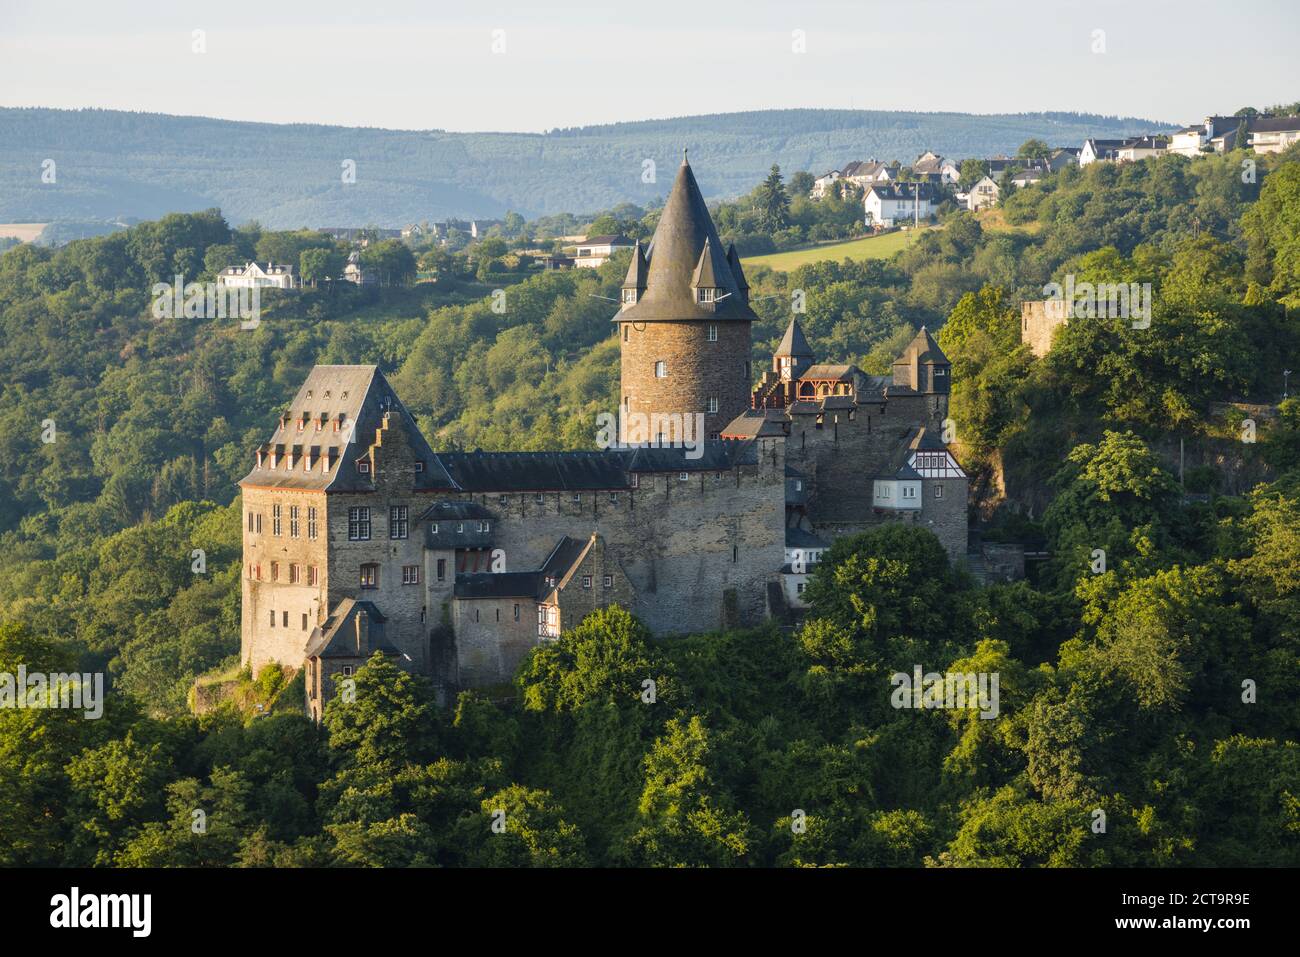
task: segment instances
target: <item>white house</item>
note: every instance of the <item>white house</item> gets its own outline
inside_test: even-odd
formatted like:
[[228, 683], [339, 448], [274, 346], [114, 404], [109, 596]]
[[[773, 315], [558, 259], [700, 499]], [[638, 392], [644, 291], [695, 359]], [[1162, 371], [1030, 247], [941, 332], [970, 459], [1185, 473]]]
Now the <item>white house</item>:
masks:
[[1009, 181], [1011, 185], [1018, 188], [1027, 186], [1038, 182], [1043, 179], [1046, 174], [1041, 168], [1030, 168], [1019, 171], [1012, 176]]
[[1119, 149], [1127, 141], [1119, 139], [1102, 139], [1090, 138], [1085, 140], [1079, 155], [1079, 166], [1086, 166], [1094, 162], [1101, 161], [1113, 160], [1115, 151]]
[[817, 200], [822, 199], [831, 189], [834, 183], [840, 178], [841, 174], [839, 170], [830, 170], [815, 179], [813, 186], [810, 192], [810, 198]]
[[590, 236], [578, 244], [576, 254], [574, 258], [575, 266], [582, 268], [597, 268], [609, 260], [616, 250], [623, 249], [629, 249], [633, 246], [633, 242], [623, 237], [612, 235], [602, 235], [600, 236]]
[[1156, 156], [1165, 155], [1170, 138], [1158, 135], [1138, 137], [1125, 141], [1119, 148], [1114, 151], [1114, 157], [1117, 162], [1133, 162]]
[[349, 255], [343, 271], [343, 279], [359, 286], [373, 285], [379, 283], [379, 277], [375, 270], [362, 266], [358, 252], [352, 251]]
[[782, 584], [787, 604], [796, 608], [808, 607], [803, 595], [808, 580], [814, 566], [821, 561], [823, 555], [830, 545], [812, 533], [796, 527], [787, 527], [785, 533], [785, 564], [782, 570]]
[[1277, 153], [1300, 141], [1300, 116], [1254, 118], [1249, 125], [1249, 144], [1256, 153]]
[[929, 220], [939, 202], [934, 187], [927, 183], [899, 183], [895, 184], [875, 184], [869, 187], [864, 197], [864, 211], [866, 223], [871, 226], [891, 227], [919, 220]]
[[221, 286], [234, 287], [249, 287], [292, 289], [294, 285], [292, 266], [269, 263], [264, 266], [256, 262], [249, 262], [244, 267], [232, 266], [222, 271], [217, 277], [217, 284]]
[[986, 175], [974, 184], [967, 193], [966, 205], [968, 210], [973, 212], [993, 205], [997, 202], [1000, 192], [1000, 186], [992, 177]]

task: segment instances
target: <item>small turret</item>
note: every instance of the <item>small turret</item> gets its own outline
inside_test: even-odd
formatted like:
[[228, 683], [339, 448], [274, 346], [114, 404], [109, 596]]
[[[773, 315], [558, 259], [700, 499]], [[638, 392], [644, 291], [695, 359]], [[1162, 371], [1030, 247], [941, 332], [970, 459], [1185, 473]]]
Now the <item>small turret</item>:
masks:
[[624, 307], [635, 304], [645, 291], [648, 271], [648, 261], [644, 253], [641, 243], [638, 239], [634, 245], [630, 265], [622, 286], [622, 303]]
[[795, 381], [813, 364], [814, 354], [796, 318], [792, 318], [783, 338], [773, 356], [773, 370], [785, 381]]

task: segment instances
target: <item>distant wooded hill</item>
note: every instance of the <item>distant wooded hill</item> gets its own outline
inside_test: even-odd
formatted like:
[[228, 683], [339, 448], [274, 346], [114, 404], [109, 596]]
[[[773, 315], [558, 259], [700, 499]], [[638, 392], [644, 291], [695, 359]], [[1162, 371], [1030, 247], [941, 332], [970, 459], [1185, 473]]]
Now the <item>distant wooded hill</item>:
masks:
[[[407, 131], [294, 124], [282, 125], [115, 111], [0, 108], [0, 222], [155, 218], [166, 213], [220, 207], [233, 224], [255, 219], [270, 228], [372, 225], [389, 227], [452, 216], [497, 218], [510, 209], [528, 216], [601, 210], [625, 201], [645, 204], [665, 195], [684, 146], [688, 146], [703, 190], [711, 198], [731, 197], [752, 189], [774, 162], [788, 173], [800, 169], [819, 172], [854, 159], [896, 159], [908, 164], [927, 148], [953, 158], [1010, 154], [1032, 136], [1054, 145], [1079, 145], [1087, 136], [1114, 137], [1172, 127], [1148, 120], [1068, 113], [986, 115], [802, 109], [710, 115], [556, 130], [544, 134]], [[342, 182], [343, 161], [356, 163], [355, 184]], [[54, 159], [55, 182], [42, 182], [42, 163]], [[657, 164], [655, 182], [644, 182], [647, 159]]]

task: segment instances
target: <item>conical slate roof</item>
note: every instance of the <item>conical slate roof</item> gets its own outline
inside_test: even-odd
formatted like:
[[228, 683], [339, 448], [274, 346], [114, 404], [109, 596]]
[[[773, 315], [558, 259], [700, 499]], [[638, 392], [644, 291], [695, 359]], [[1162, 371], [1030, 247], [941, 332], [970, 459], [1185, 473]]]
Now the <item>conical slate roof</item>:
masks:
[[910, 365], [914, 360], [921, 364], [950, 364], [948, 359], [923, 325], [919, 332], [909, 344], [895, 364], [905, 363]]
[[[649, 264], [645, 291], [636, 304], [625, 307], [615, 317], [615, 322], [727, 320], [752, 321], [757, 318], [745, 301], [744, 290], [733, 273], [689, 163], [684, 157], [662, 213], [649, 249]], [[697, 303], [697, 280], [720, 290], [714, 303]]]
[[774, 354], [775, 357], [802, 357], [813, 358], [814, 354], [802, 331], [797, 319], [792, 318], [782, 340]]
[[634, 245], [631, 262], [623, 284], [624, 288], [644, 289], [647, 281], [648, 265], [643, 249], [639, 240]]

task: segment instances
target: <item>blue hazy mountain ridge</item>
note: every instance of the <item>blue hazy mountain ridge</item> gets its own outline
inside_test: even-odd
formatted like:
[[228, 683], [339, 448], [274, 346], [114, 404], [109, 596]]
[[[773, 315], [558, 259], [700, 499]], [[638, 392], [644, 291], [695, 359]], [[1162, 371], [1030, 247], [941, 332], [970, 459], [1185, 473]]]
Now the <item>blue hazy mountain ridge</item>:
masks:
[[[1113, 137], [1174, 128], [1178, 124], [1076, 113], [975, 114], [801, 109], [707, 115], [552, 130], [545, 133], [413, 131], [297, 124], [273, 124], [121, 111], [0, 107], [0, 222], [155, 218], [166, 213], [220, 207], [233, 224], [256, 219], [269, 228], [375, 225], [389, 227], [449, 217], [499, 217], [510, 209], [528, 216], [599, 211], [621, 202], [645, 203], [662, 199], [685, 144], [700, 161], [702, 191], [709, 198], [731, 197], [751, 189], [776, 162], [788, 173], [800, 169], [819, 172], [855, 159], [896, 159], [906, 164], [928, 149], [952, 158], [1012, 154], [1027, 138], [1040, 138], [1052, 145], [1079, 146], [1087, 136]], [[41, 172], [45, 159], [55, 160], [55, 182], [43, 182]], [[355, 160], [355, 183], [343, 183], [343, 161]], [[668, 175], [644, 176], [647, 159]]]

